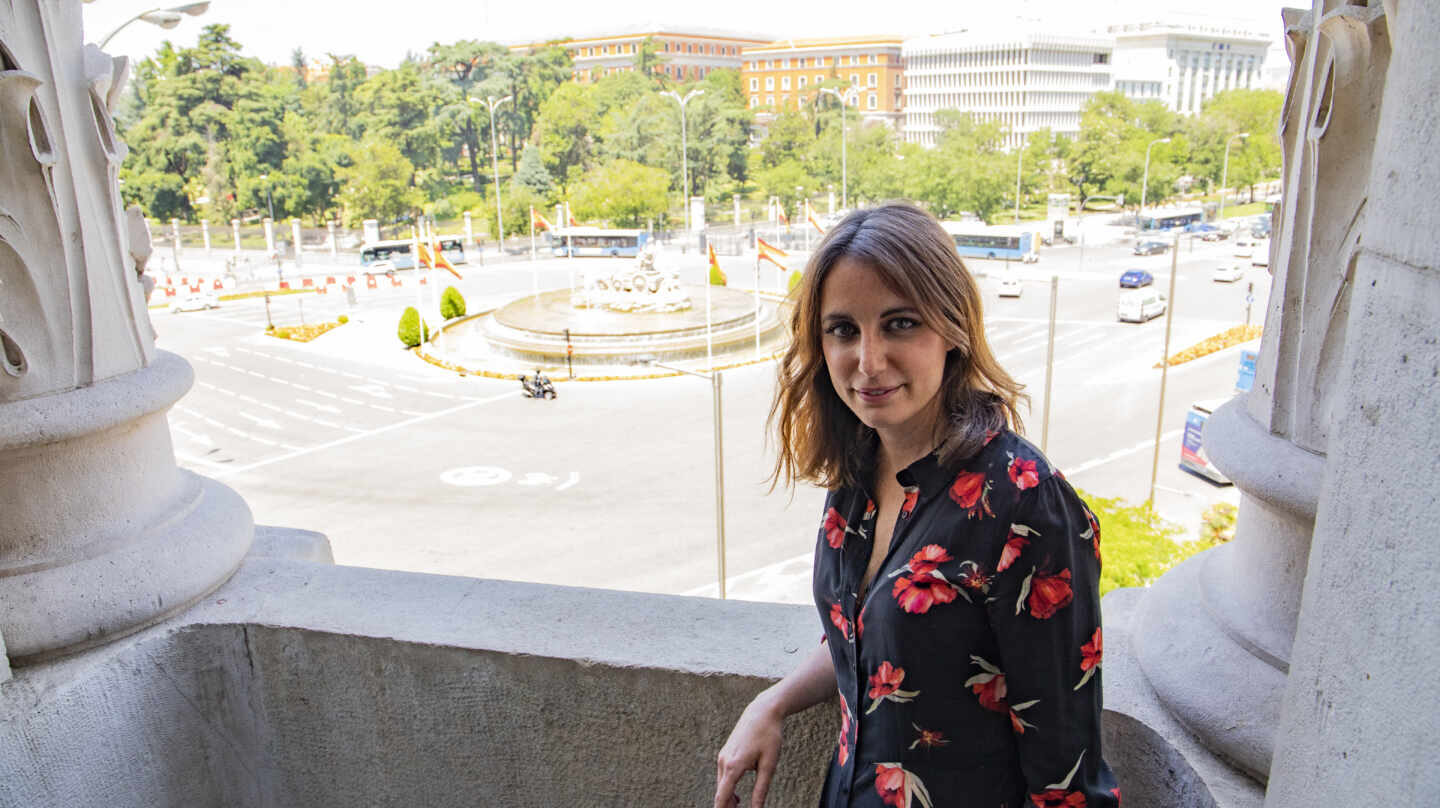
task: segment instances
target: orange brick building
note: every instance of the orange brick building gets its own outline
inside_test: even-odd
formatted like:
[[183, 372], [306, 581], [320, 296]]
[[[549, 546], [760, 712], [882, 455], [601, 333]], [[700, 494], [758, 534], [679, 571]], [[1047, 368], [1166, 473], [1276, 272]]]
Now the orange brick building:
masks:
[[655, 71], [678, 81], [698, 80], [714, 69], [741, 69], [741, 52], [745, 47], [765, 43], [769, 38], [726, 32], [688, 32], [651, 26], [644, 26], [633, 30], [510, 46], [511, 51], [522, 51], [549, 45], [558, 45], [568, 49], [573, 63], [572, 78], [579, 82], [588, 82], [619, 72], [634, 71], [641, 45], [647, 38], [653, 38], [658, 56]]
[[848, 83], [858, 93], [852, 104], [863, 120], [878, 120], [898, 128], [903, 116], [904, 65], [901, 54], [902, 37], [878, 35], [804, 40], [792, 39], [776, 41], [743, 49], [742, 86], [746, 93], [749, 105], [761, 117], [813, 103], [821, 83], [837, 80]]

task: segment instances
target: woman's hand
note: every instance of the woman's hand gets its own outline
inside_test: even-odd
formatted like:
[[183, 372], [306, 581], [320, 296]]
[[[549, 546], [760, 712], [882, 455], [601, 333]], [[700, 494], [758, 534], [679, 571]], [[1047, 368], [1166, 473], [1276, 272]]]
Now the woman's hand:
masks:
[[736, 787], [745, 772], [755, 770], [756, 778], [751, 799], [751, 808], [762, 808], [780, 753], [784, 715], [775, 703], [772, 692], [767, 690], [756, 697], [744, 711], [717, 757], [717, 786], [714, 804], [715, 808], [730, 808], [740, 805]]

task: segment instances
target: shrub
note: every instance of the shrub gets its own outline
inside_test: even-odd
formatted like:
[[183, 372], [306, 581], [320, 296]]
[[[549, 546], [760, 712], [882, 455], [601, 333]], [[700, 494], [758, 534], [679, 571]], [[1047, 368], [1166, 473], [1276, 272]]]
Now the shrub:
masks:
[[441, 317], [446, 320], [464, 316], [466, 312], [466, 304], [462, 294], [453, 286], [448, 286], [442, 294], [440, 304]]
[[802, 273], [798, 270], [791, 273], [788, 279], [787, 286], [787, 292], [793, 291], [802, 281]]
[[418, 311], [413, 307], [407, 307], [401, 315], [397, 331], [398, 338], [406, 348], [416, 347], [421, 344], [422, 338], [421, 330], [424, 329], [423, 340], [429, 340], [429, 328], [428, 323], [422, 323]]
[[337, 318], [338, 323], [342, 325], [348, 323], [349, 319], [347, 315], [342, 314]]
[[1179, 542], [1175, 539], [1184, 532], [1179, 526], [1161, 519], [1146, 505], [1132, 505], [1119, 498], [1102, 498], [1079, 492], [1101, 524], [1101, 549], [1103, 558], [1100, 588], [1101, 596], [1118, 587], [1146, 587], [1180, 562], [1215, 545], [1206, 541]]
[[727, 276], [720, 269], [717, 264], [712, 264], [709, 273], [709, 281], [711, 285], [726, 286], [728, 281]]
[[290, 329], [286, 328], [282, 328], [275, 331], [275, 336], [282, 339], [290, 339], [291, 335]]
[[1226, 502], [1219, 502], [1214, 504], [1202, 514], [1200, 531], [1201, 541], [1211, 544], [1217, 544], [1229, 541], [1233, 538], [1237, 519], [1237, 510], [1236, 506]]

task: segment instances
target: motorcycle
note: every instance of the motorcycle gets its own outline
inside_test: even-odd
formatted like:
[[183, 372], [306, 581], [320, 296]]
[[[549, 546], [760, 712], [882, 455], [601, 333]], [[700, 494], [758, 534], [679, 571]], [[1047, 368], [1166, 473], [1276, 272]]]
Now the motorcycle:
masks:
[[538, 372], [533, 376], [520, 375], [519, 377], [525, 397], [537, 399], [555, 399], [557, 394], [551, 380]]

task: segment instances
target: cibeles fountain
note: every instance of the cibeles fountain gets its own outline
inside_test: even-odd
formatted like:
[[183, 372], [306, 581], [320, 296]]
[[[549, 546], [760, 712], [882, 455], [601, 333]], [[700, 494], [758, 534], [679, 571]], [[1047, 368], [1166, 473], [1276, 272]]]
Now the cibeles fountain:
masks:
[[126, 149], [113, 130], [110, 113], [124, 83], [127, 64], [83, 43], [71, 3], [0, 3], [0, 331], [0, 589], [0, 635], [11, 663], [26, 664], [120, 636], [181, 610], [221, 584], [235, 570], [252, 542], [252, 515], [239, 495], [220, 484], [176, 467], [165, 412], [192, 386], [193, 371], [182, 358], [156, 349], [140, 275], [150, 247], [142, 216], [123, 211], [115, 178]]
[[757, 271], [755, 288], [746, 290], [713, 284], [705, 286], [681, 284], [678, 271], [661, 265], [663, 257], [652, 242], [633, 259], [573, 259], [582, 263], [579, 287], [539, 291], [446, 328], [437, 348], [448, 362], [461, 368], [503, 370], [540, 366], [556, 369], [571, 365], [579, 376], [633, 377], [653, 374], [657, 365], [699, 370], [766, 359], [786, 343], [786, 331], [782, 323], [787, 301], [780, 291], [761, 291]]

